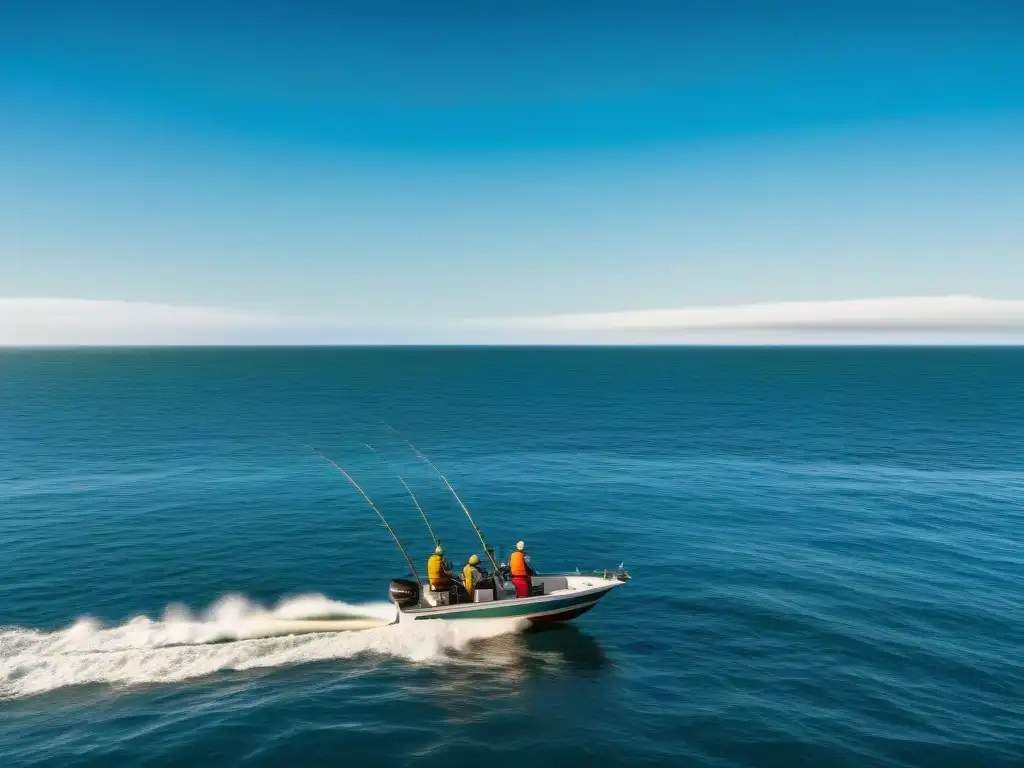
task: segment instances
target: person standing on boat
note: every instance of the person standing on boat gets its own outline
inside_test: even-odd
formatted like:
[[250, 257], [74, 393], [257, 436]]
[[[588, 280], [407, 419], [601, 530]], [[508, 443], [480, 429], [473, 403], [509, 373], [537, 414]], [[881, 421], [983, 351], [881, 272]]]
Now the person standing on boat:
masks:
[[529, 597], [532, 584], [532, 577], [537, 572], [531, 567], [525, 552], [525, 545], [523, 541], [519, 541], [509, 560], [509, 570], [515, 589], [517, 598]]
[[474, 590], [480, 586], [481, 582], [487, 578], [487, 574], [480, 565], [480, 558], [474, 553], [468, 560], [467, 564], [464, 568], [462, 573], [463, 579], [463, 584], [470, 601], [472, 601]]
[[434, 553], [427, 561], [427, 572], [430, 589], [437, 592], [446, 592], [450, 590], [452, 586], [451, 569], [449, 564], [444, 558], [444, 549], [438, 544]]

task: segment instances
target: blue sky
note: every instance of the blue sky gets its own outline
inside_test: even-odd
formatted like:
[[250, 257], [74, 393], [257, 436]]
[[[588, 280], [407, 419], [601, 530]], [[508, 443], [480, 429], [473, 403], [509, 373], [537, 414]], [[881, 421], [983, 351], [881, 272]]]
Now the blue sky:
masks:
[[327, 318], [333, 323], [399, 332], [471, 318], [910, 296], [976, 295], [993, 299], [1024, 299], [1024, 10], [1020, 3], [899, 4], [695, 3], [217, 3], [33, 3], [10, 0], [0, 6], [0, 299], [39, 297], [192, 305]]

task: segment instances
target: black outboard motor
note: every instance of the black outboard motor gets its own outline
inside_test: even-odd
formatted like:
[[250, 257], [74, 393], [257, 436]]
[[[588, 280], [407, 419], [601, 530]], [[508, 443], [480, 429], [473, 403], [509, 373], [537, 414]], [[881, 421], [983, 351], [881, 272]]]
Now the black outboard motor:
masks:
[[420, 595], [420, 585], [416, 581], [408, 579], [394, 579], [390, 582], [389, 591], [389, 598], [393, 602], [400, 608], [409, 608], [414, 607], [418, 603]]

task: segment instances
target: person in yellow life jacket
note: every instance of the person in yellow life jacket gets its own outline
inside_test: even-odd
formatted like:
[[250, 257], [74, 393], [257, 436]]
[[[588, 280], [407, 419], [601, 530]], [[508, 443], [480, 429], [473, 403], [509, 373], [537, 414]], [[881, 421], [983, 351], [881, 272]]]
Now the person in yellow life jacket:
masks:
[[532, 581], [531, 577], [536, 573], [529, 563], [526, 555], [524, 541], [519, 541], [509, 560], [509, 571], [514, 585], [517, 598], [530, 596]]
[[462, 573], [463, 579], [463, 584], [468, 595], [472, 599], [474, 589], [478, 587], [481, 581], [487, 577], [487, 575], [480, 565], [480, 558], [474, 553], [468, 560], [467, 564], [464, 568]]
[[429, 585], [432, 591], [444, 592], [449, 591], [452, 585], [451, 572], [450, 566], [444, 558], [444, 550], [439, 544], [435, 550], [434, 554], [430, 556], [427, 562], [427, 573]]

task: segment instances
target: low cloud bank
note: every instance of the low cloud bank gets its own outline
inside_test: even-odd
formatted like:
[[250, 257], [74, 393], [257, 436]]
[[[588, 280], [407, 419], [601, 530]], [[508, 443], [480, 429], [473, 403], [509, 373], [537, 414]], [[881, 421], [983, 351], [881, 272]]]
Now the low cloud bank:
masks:
[[985, 330], [1024, 329], [1024, 301], [995, 300], [964, 296], [894, 298], [855, 300], [762, 303], [741, 305], [557, 315], [478, 320], [477, 325], [504, 329], [608, 331], [631, 330], [833, 330], [841, 329], [858, 330], [980, 329]]
[[179, 306], [151, 303], [50, 298], [0, 298], [0, 345], [10, 346], [91, 345], [183, 345], [266, 343], [295, 333], [308, 326], [308, 321], [276, 315], [221, 308]]
[[471, 327], [507, 333], [516, 332], [537, 338], [552, 337], [617, 341], [741, 342], [751, 340], [791, 341], [850, 340], [884, 343], [893, 340], [989, 339], [996, 340], [1024, 339], [1024, 301], [988, 299], [968, 296], [904, 297], [878, 299], [760, 303], [739, 305], [482, 319], [470, 321]]
[[1024, 343], [1024, 301], [952, 296], [776, 303], [482, 319], [391, 328], [345, 325], [335, 321], [215, 307], [195, 307], [133, 302], [48, 298], [0, 298], [0, 346], [246, 345], [331, 344], [739, 344], [860, 343], [887, 344], [914, 343]]

